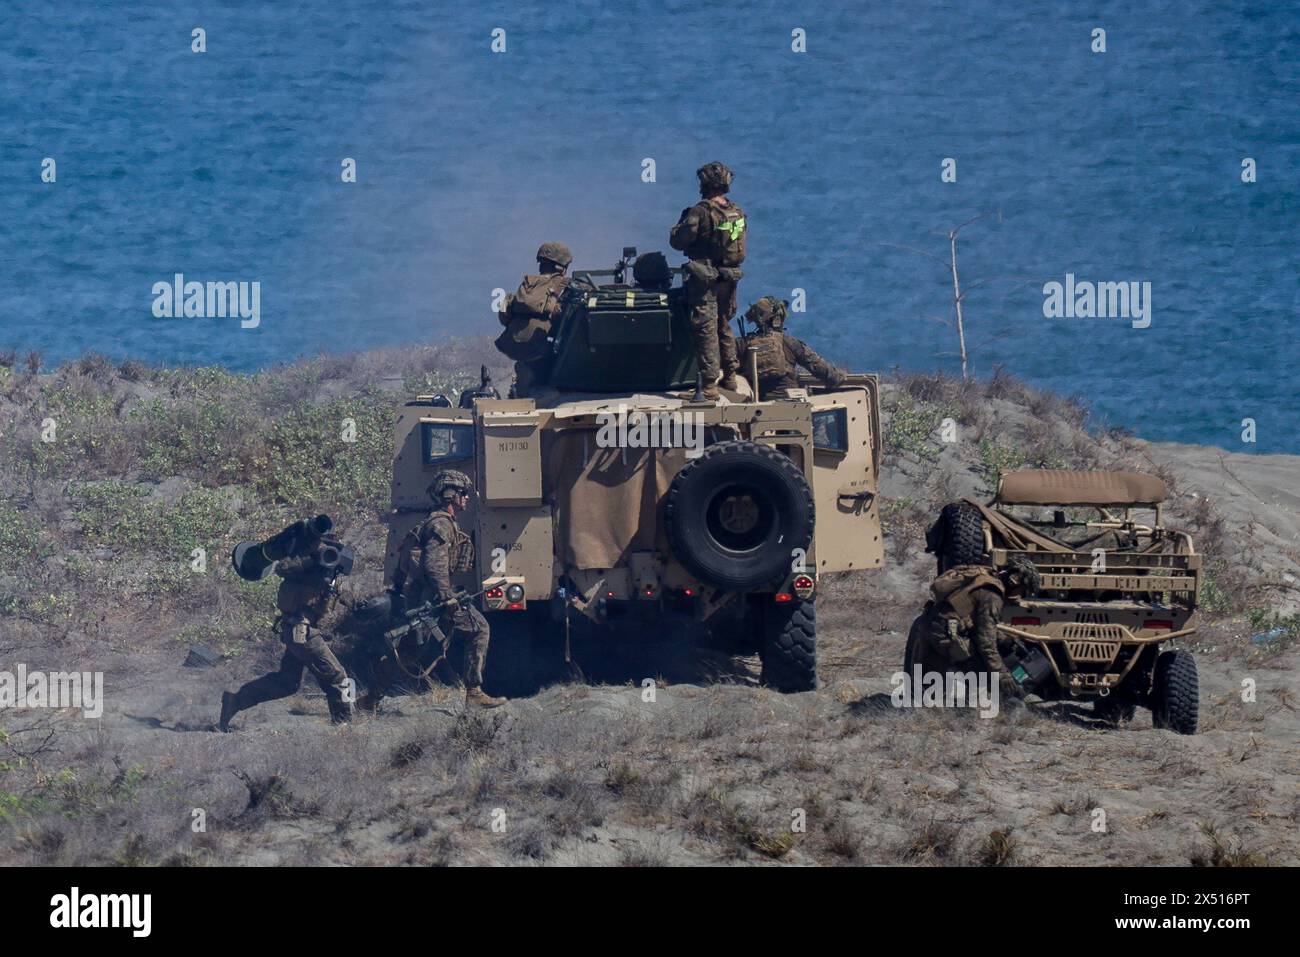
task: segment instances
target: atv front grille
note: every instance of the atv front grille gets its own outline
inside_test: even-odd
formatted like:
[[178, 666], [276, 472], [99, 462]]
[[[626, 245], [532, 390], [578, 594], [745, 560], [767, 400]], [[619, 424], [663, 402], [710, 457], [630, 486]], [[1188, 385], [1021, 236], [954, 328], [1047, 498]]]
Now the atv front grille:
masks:
[[1072, 662], [1109, 665], [1115, 658], [1119, 651], [1124, 637], [1124, 630], [1120, 625], [1077, 623], [1068, 623], [1063, 626], [1062, 637], [1068, 654]]
[[1081, 623], [1098, 624], [1104, 624], [1109, 623], [1110, 616], [1108, 612], [1094, 611], [1081, 611], [1076, 613], [1076, 621]]

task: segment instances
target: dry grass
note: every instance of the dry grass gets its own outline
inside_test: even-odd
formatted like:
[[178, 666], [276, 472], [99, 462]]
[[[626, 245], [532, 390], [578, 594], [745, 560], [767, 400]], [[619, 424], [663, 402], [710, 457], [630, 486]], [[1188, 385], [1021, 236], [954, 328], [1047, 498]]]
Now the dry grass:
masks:
[[981, 844], [977, 854], [977, 860], [980, 865], [992, 867], [997, 866], [1006, 866], [1012, 863], [1018, 844], [1011, 828], [998, 828], [989, 832]]
[[1192, 854], [1190, 860], [1193, 866], [1202, 867], [1265, 867], [1274, 863], [1263, 853], [1246, 847], [1241, 839], [1234, 835], [1224, 835], [1211, 822], [1200, 822], [1199, 829], [1205, 839], [1205, 846], [1200, 850]]

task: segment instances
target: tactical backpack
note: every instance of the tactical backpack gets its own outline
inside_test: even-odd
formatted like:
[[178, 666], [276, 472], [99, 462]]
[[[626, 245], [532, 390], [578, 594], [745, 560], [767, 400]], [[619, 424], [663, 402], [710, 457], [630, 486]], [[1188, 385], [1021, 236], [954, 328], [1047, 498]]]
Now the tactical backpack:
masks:
[[536, 274], [526, 276], [515, 294], [511, 296], [501, 316], [506, 328], [494, 343], [508, 357], [517, 361], [532, 361], [544, 357], [549, 351], [548, 339], [553, 318], [559, 312], [559, 299], [567, 285], [568, 280], [558, 274]]
[[[557, 300], [567, 281], [562, 275], [552, 274], [533, 274], [525, 277], [507, 307], [507, 311], [511, 318], [519, 317], [525, 319], [539, 317], [551, 319], [558, 308], [551, 300]], [[559, 287], [553, 289], [553, 283]]]
[[709, 202], [710, 218], [710, 241], [715, 265], [726, 267], [736, 267], [744, 262], [746, 254], [747, 224], [744, 212], [738, 204], [732, 203], [722, 207]]
[[933, 600], [927, 603], [923, 616], [926, 635], [933, 650], [955, 665], [970, 660], [974, 655], [970, 633], [974, 626], [975, 592], [984, 589], [992, 590], [1000, 596], [1004, 594], [1003, 584], [993, 570], [984, 566], [964, 565], [952, 569], [935, 579], [931, 586]]
[[784, 335], [778, 331], [772, 330], [764, 330], [745, 338], [747, 352], [751, 351], [755, 354], [759, 382], [765, 391], [769, 390], [777, 380], [782, 380], [792, 373], [784, 345]]
[[[393, 579], [394, 584], [400, 591], [411, 583], [420, 579], [422, 573], [419, 564], [422, 551], [421, 533], [431, 519], [426, 519], [406, 532], [397, 548], [397, 559]], [[474, 549], [472, 539], [453, 522], [450, 541], [444, 543], [448, 548], [449, 571], [453, 573], [473, 571], [474, 567]]]
[[406, 532], [397, 548], [397, 557], [393, 580], [396, 590], [400, 593], [406, 585], [417, 579], [418, 575], [417, 563], [420, 550], [419, 534], [423, 521]]

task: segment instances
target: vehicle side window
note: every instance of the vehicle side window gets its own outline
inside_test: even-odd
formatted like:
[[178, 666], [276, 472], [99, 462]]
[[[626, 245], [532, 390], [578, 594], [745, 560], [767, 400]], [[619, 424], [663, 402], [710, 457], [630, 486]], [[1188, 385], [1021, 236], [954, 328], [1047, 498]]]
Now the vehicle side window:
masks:
[[842, 452], [848, 452], [847, 408], [839, 407], [813, 412], [813, 444], [815, 449]]
[[422, 423], [422, 451], [424, 464], [431, 465], [446, 460], [471, 458], [474, 454], [474, 425], [469, 423], [444, 424], [434, 423]]

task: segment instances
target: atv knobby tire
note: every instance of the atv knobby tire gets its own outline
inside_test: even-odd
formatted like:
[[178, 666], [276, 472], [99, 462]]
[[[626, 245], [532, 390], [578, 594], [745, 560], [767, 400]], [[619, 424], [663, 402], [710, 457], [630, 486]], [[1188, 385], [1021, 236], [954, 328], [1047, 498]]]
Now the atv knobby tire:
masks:
[[760, 681], [764, 685], [786, 693], [810, 691], [817, 687], [816, 664], [816, 629], [814, 600], [780, 605], [774, 604], [765, 609], [763, 616], [764, 631], [761, 652], [762, 668]]
[[963, 501], [946, 505], [941, 511], [938, 523], [939, 539], [937, 553], [940, 574], [960, 565], [981, 564], [985, 563], [985, 547], [982, 514], [973, 506]]
[[1199, 704], [1199, 684], [1197, 668], [1193, 654], [1180, 649], [1163, 652], [1156, 660], [1150, 703], [1154, 726], [1187, 735], [1195, 734], [1198, 726]]
[[798, 550], [806, 550], [811, 542], [814, 525], [814, 499], [806, 477], [790, 458], [773, 447], [747, 441], [728, 441], [711, 446], [678, 473], [668, 491], [665, 507], [666, 534], [673, 554], [694, 576], [721, 589], [746, 590], [779, 582], [786, 577]]

